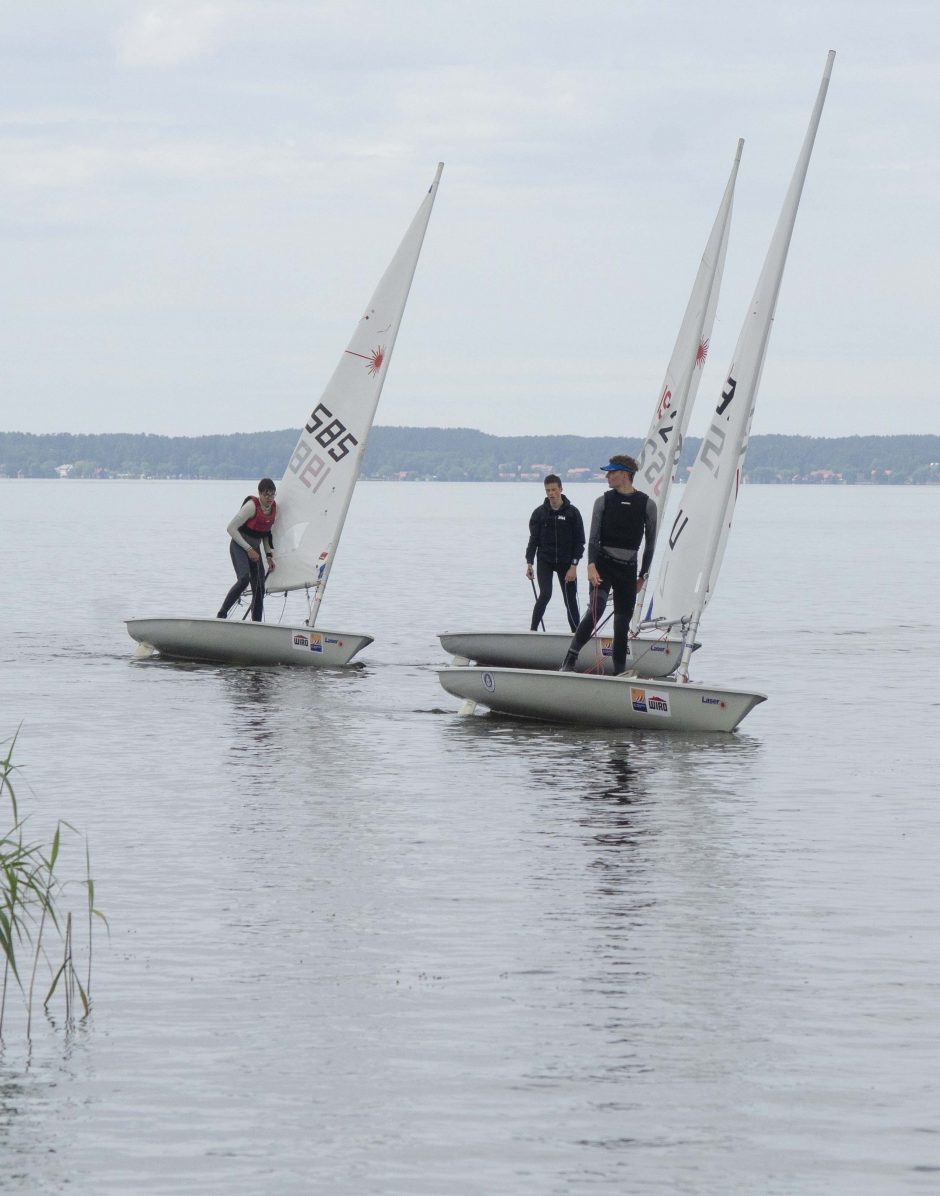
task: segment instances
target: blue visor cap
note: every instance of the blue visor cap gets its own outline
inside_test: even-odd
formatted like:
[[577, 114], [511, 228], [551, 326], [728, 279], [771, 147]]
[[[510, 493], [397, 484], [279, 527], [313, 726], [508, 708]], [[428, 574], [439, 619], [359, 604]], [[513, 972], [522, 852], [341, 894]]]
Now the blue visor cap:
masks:
[[631, 472], [627, 467], [621, 464], [611, 462], [602, 466], [598, 469], [603, 472], [621, 471], [626, 472]]

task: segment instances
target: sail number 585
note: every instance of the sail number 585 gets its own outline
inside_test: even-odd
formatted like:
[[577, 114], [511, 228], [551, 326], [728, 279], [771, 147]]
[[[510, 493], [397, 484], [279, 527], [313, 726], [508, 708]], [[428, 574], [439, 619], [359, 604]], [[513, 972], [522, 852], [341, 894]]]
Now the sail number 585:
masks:
[[317, 443], [327, 450], [328, 454], [334, 461], [339, 462], [349, 453], [351, 447], [359, 444], [357, 439], [338, 418], [333, 417], [333, 414], [321, 401], [314, 410], [305, 426], [305, 431], [313, 435]]

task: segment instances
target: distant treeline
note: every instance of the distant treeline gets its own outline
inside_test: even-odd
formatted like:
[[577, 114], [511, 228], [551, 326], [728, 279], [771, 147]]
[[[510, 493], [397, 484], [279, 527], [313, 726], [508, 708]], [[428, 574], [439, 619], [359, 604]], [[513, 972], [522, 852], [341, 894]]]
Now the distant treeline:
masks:
[[[277, 431], [194, 437], [169, 437], [145, 434], [56, 434], [0, 433], [0, 477], [255, 479], [267, 475], [279, 478], [299, 436], [299, 429]], [[477, 481], [537, 479], [551, 470], [569, 482], [597, 477], [597, 468], [613, 452], [639, 452], [642, 440], [628, 437], [533, 436], [501, 437], [469, 429], [389, 427], [374, 427], [364, 455], [363, 477], [410, 480]], [[940, 435], [857, 436], [834, 438], [773, 435], [752, 436], [747, 455], [747, 480], [758, 483], [873, 484], [940, 484]], [[688, 437], [679, 468], [682, 477], [694, 459], [700, 440]]]

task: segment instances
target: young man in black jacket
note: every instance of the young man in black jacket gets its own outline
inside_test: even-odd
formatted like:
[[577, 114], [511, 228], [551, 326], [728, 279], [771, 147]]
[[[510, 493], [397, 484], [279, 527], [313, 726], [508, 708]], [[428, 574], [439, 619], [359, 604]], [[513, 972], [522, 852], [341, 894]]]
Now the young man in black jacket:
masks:
[[570, 629], [574, 631], [580, 622], [577, 595], [577, 565], [584, 550], [585, 540], [583, 521], [579, 512], [562, 493], [561, 480], [556, 474], [549, 474], [544, 481], [546, 499], [532, 514], [529, 523], [529, 539], [526, 551], [526, 576], [533, 580], [533, 564], [537, 559], [536, 569], [538, 596], [532, 613], [531, 630], [537, 630], [553, 592], [553, 578], [557, 576], [561, 585]]

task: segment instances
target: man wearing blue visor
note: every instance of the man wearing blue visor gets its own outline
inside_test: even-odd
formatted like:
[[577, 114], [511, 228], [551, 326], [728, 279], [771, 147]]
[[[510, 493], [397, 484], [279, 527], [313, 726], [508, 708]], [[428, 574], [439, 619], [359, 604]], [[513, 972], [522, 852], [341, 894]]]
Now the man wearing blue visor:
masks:
[[[590, 596], [587, 612], [577, 627], [560, 671], [573, 671], [581, 649], [591, 637], [604, 612], [611, 590], [614, 602], [613, 633], [613, 673], [618, 676], [626, 671], [629, 626], [636, 602], [636, 595], [648, 574], [654, 552], [657, 524], [657, 510], [655, 501], [632, 485], [639, 463], [628, 455], [615, 455], [600, 469], [607, 474], [608, 491], [595, 501], [587, 547]], [[641, 543], [644, 548], [639, 569], [637, 565]]]

